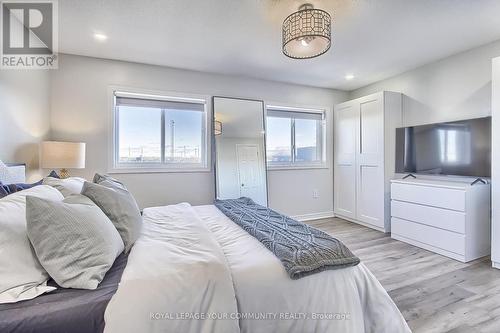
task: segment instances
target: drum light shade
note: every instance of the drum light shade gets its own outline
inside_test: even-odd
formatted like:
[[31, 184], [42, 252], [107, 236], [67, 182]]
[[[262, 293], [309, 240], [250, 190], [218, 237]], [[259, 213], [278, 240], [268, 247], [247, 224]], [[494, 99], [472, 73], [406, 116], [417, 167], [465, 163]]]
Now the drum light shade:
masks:
[[331, 45], [331, 16], [326, 12], [319, 9], [314, 9], [311, 4], [305, 4], [300, 6], [298, 11], [288, 16], [283, 22], [282, 37], [282, 50], [285, 55], [291, 58], [298, 59], [304, 59], [313, 58], [323, 54], [328, 51]]
[[64, 142], [52, 141], [46, 141], [41, 143], [41, 167], [45, 169], [80, 169], [85, 168], [85, 143]]

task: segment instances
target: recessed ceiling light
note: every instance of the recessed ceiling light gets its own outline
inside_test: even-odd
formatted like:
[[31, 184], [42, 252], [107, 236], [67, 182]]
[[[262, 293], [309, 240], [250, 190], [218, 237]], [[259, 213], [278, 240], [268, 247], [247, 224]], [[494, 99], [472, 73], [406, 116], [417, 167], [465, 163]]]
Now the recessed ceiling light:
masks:
[[97, 41], [101, 41], [102, 42], [107, 40], [109, 38], [105, 35], [100, 33], [94, 33], [94, 37]]
[[352, 74], [347, 74], [345, 77], [346, 80], [350, 80], [354, 79], [355, 76]]

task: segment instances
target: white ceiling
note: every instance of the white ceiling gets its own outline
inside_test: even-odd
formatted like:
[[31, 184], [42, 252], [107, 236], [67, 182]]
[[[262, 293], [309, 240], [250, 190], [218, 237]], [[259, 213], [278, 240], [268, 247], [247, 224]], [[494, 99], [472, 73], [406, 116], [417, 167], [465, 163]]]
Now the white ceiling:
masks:
[[[59, 0], [60, 52], [234, 75], [251, 77], [323, 87], [351, 90], [453, 54], [500, 39], [500, 0], [492, 0], [270, 0]], [[283, 19], [306, 1], [333, 14], [333, 46], [327, 54], [311, 60], [295, 60], [285, 57], [281, 51], [281, 26]], [[103, 33], [109, 37], [105, 42], [97, 42], [93, 37], [93, 33]], [[352, 73], [356, 77], [348, 82], [344, 76]]]

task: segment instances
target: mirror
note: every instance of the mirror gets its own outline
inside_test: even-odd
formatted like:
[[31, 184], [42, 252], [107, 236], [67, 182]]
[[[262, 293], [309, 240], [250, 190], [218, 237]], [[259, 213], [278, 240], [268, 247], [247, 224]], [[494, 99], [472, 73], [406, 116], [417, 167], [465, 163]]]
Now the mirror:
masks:
[[216, 199], [232, 199], [242, 197], [248, 197], [258, 204], [268, 207], [265, 147], [264, 114], [264, 101], [218, 97], [213, 97], [213, 121], [216, 162], [215, 160]]

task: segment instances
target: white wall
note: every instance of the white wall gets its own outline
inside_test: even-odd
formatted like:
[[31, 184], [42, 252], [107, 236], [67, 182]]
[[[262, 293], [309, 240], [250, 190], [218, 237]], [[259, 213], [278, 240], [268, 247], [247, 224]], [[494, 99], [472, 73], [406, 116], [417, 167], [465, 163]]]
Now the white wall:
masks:
[[[329, 167], [325, 169], [273, 171], [269, 171], [269, 199], [271, 207], [290, 215], [300, 215], [333, 211], [333, 171], [331, 165], [332, 151], [331, 110], [334, 105], [347, 99], [347, 93], [338, 91], [259, 80], [219, 75], [147, 65], [69, 55], [61, 55], [59, 61], [59, 69], [52, 73], [52, 81], [51, 135], [52, 139], [82, 141], [87, 142], [87, 168], [82, 171], [76, 171], [72, 173], [90, 178], [94, 172], [107, 172], [108, 115], [111, 111], [108, 106], [108, 85], [118, 85], [146, 89], [198, 94], [259, 99], [292, 106], [328, 107], [329, 111], [328, 149]], [[141, 207], [188, 201], [194, 204], [210, 204], [214, 197], [214, 176], [212, 172], [186, 173], [139, 174], [124, 174], [116, 176], [126, 183], [137, 198]], [[314, 188], [320, 192], [320, 198], [314, 200], [312, 195]]]
[[0, 159], [6, 163], [27, 163], [27, 181], [36, 181], [40, 179], [42, 173], [39, 169], [38, 144], [48, 135], [50, 122], [50, 74], [48, 70], [1, 70], [0, 76]]
[[500, 182], [500, 101], [500, 56], [492, 60], [492, 75], [493, 79], [492, 88], [492, 139], [493, 143], [492, 148], [492, 228], [491, 230], [492, 234], [491, 259], [493, 263], [493, 266], [500, 269]]
[[403, 121], [405, 126], [486, 116], [491, 115], [491, 59], [500, 55], [500, 40], [496, 42], [455, 55], [396, 76], [350, 92], [350, 98], [357, 98], [377, 91], [386, 90], [401, 92], [405, 95], [403, 102]]

